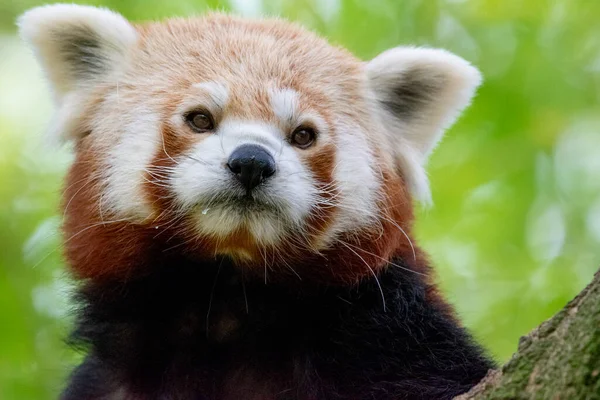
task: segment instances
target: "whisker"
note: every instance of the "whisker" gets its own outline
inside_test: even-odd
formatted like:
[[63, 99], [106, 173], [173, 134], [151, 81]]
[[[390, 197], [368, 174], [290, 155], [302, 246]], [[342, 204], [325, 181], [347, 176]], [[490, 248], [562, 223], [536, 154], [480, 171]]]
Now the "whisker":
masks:
[[381, 296], [382, 300], [383, 310], [385, 313], [386, 309], [386, 305], [384, 293], [382, 289], [381, 285], [377, 276], [373, 270], [362, 256], [361, 256], [354, 250], [350, 247], [346, 245], [347, 244], [341, 241], [340, 242], [341, 244], [345, 246], [357, 256], [361, 259], [367, 268], [368, 268], [375, 279], [376, 283], [378, 286]]
[[129, 219], [125, 218], [116, 220], [108, 221], [103, 221], [96, 223], [90, 225], [85, 228], [82, 229], [68, 238], [64, 243], [66, 244], [67, 243], [74, 238], [78, 236], [82, 233], [88, 230], [101, 225], [117, 223], [122, 222], [129, 222]]
[[419, 272], [392, 262], [374, 253], [368, 251], [360, 247], [347, 242], [345, 242], [345, 244], [353, 247], [370, 255], [380, 259], [393, 266], [406, 271], [409, 272], [419, 275], [423, 276], [427, 276], [426, 274]]
[[214, 293], [217, 283], [220, 272], [224, 259], [222, 259], [221, 262], [218, 267], [212, 287], [211, 293], [208, 306], [206, 320], [206, 335], [208, 339], [209, 333], [209, 321], [210, 315], [213, 299]]
[[244, 269], [242, 269], [242, 288], [245, 302], [246, 314], [249, 314], [249, 308], [247, 295], [246, 291], [245, 280], [245, 276]]
[[186, 157], [201, 164], [206, 165], [213, 165], [205, 161], [189, 155], [185, 155], [185, 157]]
[[[378, 217], [391, 224], [399, 230], [404, 236], [407, 240], [411, 248], [414, 261], [416, 262], [417, 261], [416, 256], [416, 251], [411, 239], [410, 238], [406, 232], [400, 225], [390, 218], [382, 215], [379, 215]], [[339, 207], [347, 209], [351, 211], [358, 212], [364, 212], [364, 210], [362, 210], [350, 207], [342, 204], [338, 204]]]
[[179, 163], [174, 159], [170, 156], [166, 150], [164, 138], [164, 136], [165, 135], [161, 134], [161, 138], [163, 151], [168, 158], [176, 165], [179, 165]]

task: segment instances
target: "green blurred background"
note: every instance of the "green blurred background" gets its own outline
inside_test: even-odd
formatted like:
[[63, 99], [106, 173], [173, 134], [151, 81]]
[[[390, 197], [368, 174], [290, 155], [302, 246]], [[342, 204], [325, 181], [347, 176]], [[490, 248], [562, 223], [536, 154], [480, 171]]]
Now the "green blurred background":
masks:
[[[519, 337], [556, 312], [588, 283], [600, 263], [600, 24], [600, 0], [241, 0], [219, 1], [167, 0], [109, 0], [89, 3], [112, 7], [132, 20], [194, 15], [210, 9], [232, 10], [245, 16], [278, 15], [299, 21], [367, 60], [388, 47], [405, 44], [445, 47], [480, 66], [486, 79], [473, 106], [448, 134], [430, 161], [430, 171], [435, 207], [418, 213], [418, 237], [436, 265], [440, 284], [466, 324], [500, 361], [505, 361], [516, 348]], [[37, 64], [15, 35], [14, 19], [21, 11], [44, 2], [32, 0], [0, 0], [0, 399], [55, 399], [69, 368], [78, 358], [63, 343], [70, 321], [68, 295], [71, 284], [63, 272], [57, 231], [60, 221], [58, 206], [61, 179], [70, 160], [69, 150], [49, 147], [42, 137], [53, 107]]]

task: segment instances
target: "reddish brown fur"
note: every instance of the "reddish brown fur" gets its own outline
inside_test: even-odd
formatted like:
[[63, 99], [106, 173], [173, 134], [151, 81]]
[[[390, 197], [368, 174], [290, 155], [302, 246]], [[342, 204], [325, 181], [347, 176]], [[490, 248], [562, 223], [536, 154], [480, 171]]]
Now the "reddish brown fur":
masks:
[[[176, 20], [161, 24], [147, 24], [138, 28], [142, 38], [139, 52], [132, 62], [139, 67], [133, 70], [145, 77], [135, 85], [122, 85], [121, 91], [140, 91], [158, 100], [163, 111], [162, 135], [164, 147], [157, 150], [149, 169], [174, 166], [173, 160], [206, 136], [179, 131], [168, 123], [168, 118], [186, 95], [191, 84], [212, 79], [224, 79], [233, 89], [223, 115], [276, 123], [264, 81], [274, 81], [278, 87], [289, 87], [299, 92], [301, 109], [316, 111], [331, 126], [331, 113], [355, 119], [367, 110], [362, 94], [361, 63], [343, 49], [333, 49], [324, 41], [295, 27], [279, 21], [258, 22], [241, 20], [226, 16], [212, 16], [201, 20]], [[174, 225], [173, 198], [158, 176], [147, 174], [144, 194], [153, 208], [153, 216], [140, 223], [119, 222], [103, 223], [99, 206], [102, 181], [98, 176], [103, 167], [86, 137], [79, 143], [78, 154], [67, 179], [64, 201], [69, 202], [64, 228], [67, 237], [66, 252], [70, 264], [78, 276], [89, 278], [119, 277], [125, 279], [141, 270], [159, 256], [166, 256], [171, 252], [188, 254], [200, 259], [212, 257], [223, 248], [239, 248], [251, 255], [255, 261], [247, 262], [247, 267], [262, 274], [265, 262], [262, 256], [271, 254], [270, 270], [277, 272], [269, 275], [270, 279], [292, 276], [289, 265], [302, 277], [332, 284], [349, 284], [376, 273], [392, 256], [400, 256], [416, 269], [422, 256], [418, 248], [412, 249], [408, 240], [398, 227], [402, 227], [410, 237], [413, 218], [411, 200], [403, 181], [381, 158], [378, 162], [384, 177], [384, 195], [379, 206], [382, 211], [381, 228], [350, 233], [343, 239], [347, 246], [339, 244], [318, 254], [304, 251], [311, 243], [302, 243], [300, 237], [285, 241], [275, 248], [262, 248], [246, 229], [242, 228], [223, 240], [198, 236], [190, 220], [184, 219]], [[301, 156], [323, 189], [335, 183], [332, 174], [336, 160], [334, 144], [325, 144], [302, 152]], [[309, 236], [316, 238], [329, 227], [336, 212], [335, 207], [316, 207], [309, 221]], [[191, 42], [186, 55], [176, 53], [171, 40]], [[243, 60], [246, 73], [240, 76], [231, 60]], [[325, 259], [332, 268], [313, 268]], [[333, 190], [326, 200], [335, 202], [336, 194]], [[271, 44], [265, 38], [265, 31], [274, 38]], [[323, 64], [332, 66], [332, 71], [323, 72]], [[331, 72], [341, 78], [331, 83]], [[359, 124], [368, 124], [368, 119], [357, 118]], [[273, 53], [273, 57], [253, 57], [252, 54], [268, 55]], [[174, 68], [172, 59], [178, 59], [178, 67]], [[362, 126], [366, 133], [370, 126]], [[248, 74], [255, 79], [244, 79]]]
[[150, 227], [123, 222], [116, 222], [109, 216], [101, 216], [99, 201], [102, 183], [98, 176], [99, 162], [89, 147], [90, 138], [83, 138], [79, 144], [76, 158], [67, 177], [64, 195], [64, 210], [65, 216], [63, 227], [65, 234], [65, 252], [68, 262], [76, 276], [80, 278], [95, 278], [99, 279], [120, 276], [125, 279], [133, 273], [134, 266], [139, 272], [152, 261], [154, 247], [148, 234]]

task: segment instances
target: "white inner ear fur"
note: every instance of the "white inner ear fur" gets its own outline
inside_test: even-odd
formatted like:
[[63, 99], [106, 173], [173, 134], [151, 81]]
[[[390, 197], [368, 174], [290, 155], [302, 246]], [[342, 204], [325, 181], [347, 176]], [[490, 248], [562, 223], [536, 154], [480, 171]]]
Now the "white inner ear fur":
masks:
[[83, 100], [95, 86], [103, 82], [118, 82], [117, 73], [124, 69], [129, 49], [135, 44], [138, 36], [136, 30], [124, 17], [107, 9], [69, 4], [55, 4], [33, 8], [19, 17], [18, 24], [21, 37], [31, 46], [49, 81], [54, 94], [58, 109], [51, 133], [58, 135], [57, 139], [71, 139], [80, 132], [74, 128], [79, 125], [79, 121], [71, 121], [68, 117], [74, 118], [84, 111], [72, 99]]
[[398, 47], [384, 52], [368, 62], [366, 68], [371, 90], [377, 104], [376, 109], [384, 125], [397, 167], [403, 175], [415, 198], [428, 204], [431, 200], [429, 184], [424, 167], [428, 157], [442, 136], [445, 130], [452, 125], [464, 108], [468, 106], [482, 78], [479, 71], [462, 58], [441, 49]]

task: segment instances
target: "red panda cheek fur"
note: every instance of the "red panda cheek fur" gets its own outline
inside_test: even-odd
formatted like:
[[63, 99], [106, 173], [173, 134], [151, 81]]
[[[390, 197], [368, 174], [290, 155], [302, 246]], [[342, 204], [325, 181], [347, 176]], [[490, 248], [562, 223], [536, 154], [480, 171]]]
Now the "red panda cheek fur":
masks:
[[101, 210], [102, 182], [102, 161], [89, 146], [90, 137], [85, 137], [78, 143], [76, 157], [67, 176], [63, 197], [63, 209], [64, 215], [63, 230], [65, 239], [64, 244], [64, 251], [67, 262], [75, 276], [82, 279], [86, 278], [103, 280], [118, 277], [123, 279], [143, 272], [150, 264], [153, 257], [150, 231], [148, 227], [129, 223], [109, 215], [103, 215]]
[[[422, 268], [423, 255], [419, 248], [410, 241], [413, 217], [410, 197], [404, 185], [394, 172], [384, 170], [382, 174], [384, 179], [383, 184], [383, 195], [378, 204], [380, 214], [379, 229], [348, 233], [335, 247], [325, 252], [327, 258], [336, 269], [320, 271], [321, 275], [329, 274], [320, 278], [326, 283], [334, 283], [349, 285], [354, 284], [360, 280], [378, 273], [381, 268], [393, 268], [384, 261], [396, 257], [400, 257], [418, 273], [427, 274], [428, 272]], [[314, 271], [313, 274], [319, 275], [319, 271]]]

